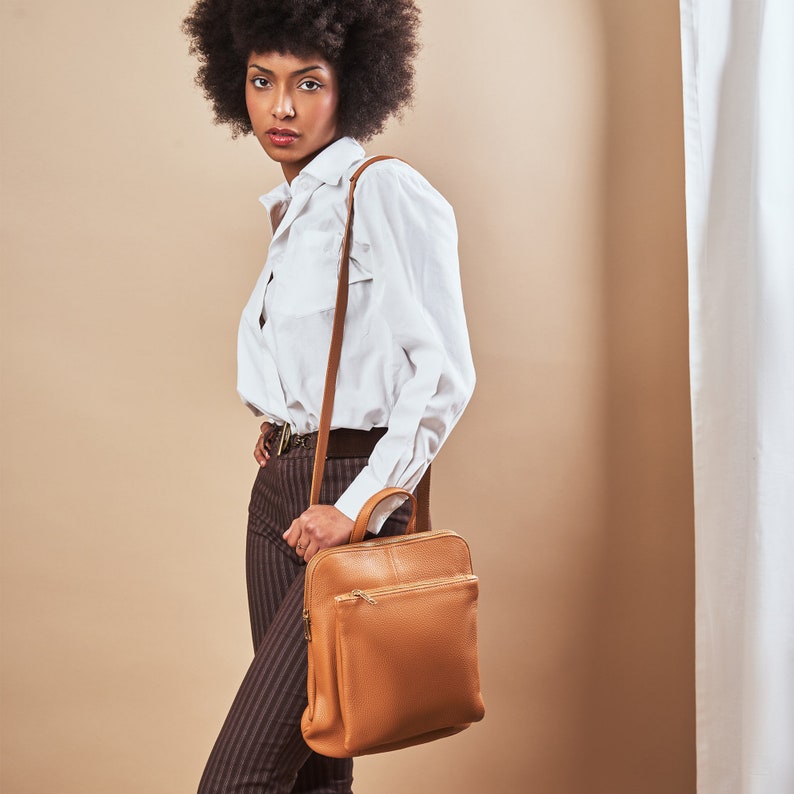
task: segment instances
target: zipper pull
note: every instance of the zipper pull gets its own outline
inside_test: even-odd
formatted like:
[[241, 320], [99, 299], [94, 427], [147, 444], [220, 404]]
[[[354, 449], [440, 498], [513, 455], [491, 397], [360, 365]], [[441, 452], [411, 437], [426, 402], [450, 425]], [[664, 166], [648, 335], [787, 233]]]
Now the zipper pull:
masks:
[[311, 631], [311, 627], [310, 614], [308, 609], [304, 608], [302, 613], [304, 626], [304, 634], [306, 641], [312, 641]]
[[369, 604], [374, 605], [378, 602], [366, 593], [359, 589], [355, 589], [350, 594], [354, 596], [360, 598], [364, 600]]

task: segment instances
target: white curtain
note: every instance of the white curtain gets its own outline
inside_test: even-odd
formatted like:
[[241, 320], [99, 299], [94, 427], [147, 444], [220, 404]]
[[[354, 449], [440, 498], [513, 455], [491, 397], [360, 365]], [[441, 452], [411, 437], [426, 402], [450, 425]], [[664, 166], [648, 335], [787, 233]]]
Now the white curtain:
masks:
[[690, 298], [690, 344], [695, 486], [696, 558], [697, 753], [699, 794], [794, 794], [794, 0], [681, 0], [681, 12]]

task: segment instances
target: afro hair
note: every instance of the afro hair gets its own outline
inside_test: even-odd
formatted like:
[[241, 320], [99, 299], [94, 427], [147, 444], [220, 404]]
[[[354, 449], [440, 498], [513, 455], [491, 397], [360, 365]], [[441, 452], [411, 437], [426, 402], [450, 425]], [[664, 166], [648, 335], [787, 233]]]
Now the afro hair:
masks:
[[233, 137], [252, 132], [245, 101], [245, 77], [247, 62], [251, 53], [275, 52], [300, 56], [319, 54], [336, 69], [340, 90], [338, 113], [339, 130], [363, 142], [382, 131], [388, 118], [399, 113], [412, 100], [414, 79], [413, 61], [418, 50], [419, 11], [412, 0], [203, 0], [198, 0], [182, 24], [190, 43], [190, 53], [198, 57], [199, 65], [196, 81], [212, 105], [216, 123], [230, 125]]

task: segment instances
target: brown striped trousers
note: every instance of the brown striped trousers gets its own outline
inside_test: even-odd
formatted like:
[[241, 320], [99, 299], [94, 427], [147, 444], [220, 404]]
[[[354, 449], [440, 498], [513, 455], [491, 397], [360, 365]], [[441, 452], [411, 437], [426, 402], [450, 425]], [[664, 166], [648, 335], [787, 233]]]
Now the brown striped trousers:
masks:
[[[314, 451], [298, 447], [281, 456], [272, 455], [265, 468], [259, 470], [251, 495], [247, 540], [246, 568], [251, 624], [255, 655], [236, 696], [211, 753], [199, 785], [198, 794], [279, 794], [291, 792], [318, 794], [350, 794], [352, 782], [352, 759], [331, 759], [313, 752], [303, 741], [299, 723], [306, 704], [307, 649], [303, 633], [302, 614], [305, 565], [280, 536], [307, 507]], [[368, 458], [335, 458], [327, 461], [320, 502], [332, 505], [367, 462]], [[381, 529], [381, 535], [402, 534], [408, 519], [407, 504], [394, 513]]]

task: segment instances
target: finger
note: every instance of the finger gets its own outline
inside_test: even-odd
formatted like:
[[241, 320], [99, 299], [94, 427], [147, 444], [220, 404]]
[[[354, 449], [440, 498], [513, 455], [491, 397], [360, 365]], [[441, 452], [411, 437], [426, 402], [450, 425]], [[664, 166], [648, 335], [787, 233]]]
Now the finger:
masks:
[[264, 436], [260, 435], [254, 450], [254, 457], [262, 468], [270, 458], [270, 454], [268, 450], [264, 445]]
[[[300, 537], [300, 528], [296, 527], [297, 519], [291, 523], [289, 528], [283, 533], [282, 538], [293, 548], [295, 548]], [[292, 531], [297, 528], [297, 533]]]
[[297, 555], [305, 559], [305, 555], [309, 553], [309, 549], [316, 548], [316, 542], [304, 535], [300, 535], [296, 532], [292, 534], [298, 534], [299, 536], [294, 548]]
[[312, 540], [309, 544], [308, 548], [304, 550], [302, 555], [304, 562], [308, 563], [310, 560], [320, 549], [317, 543]]

